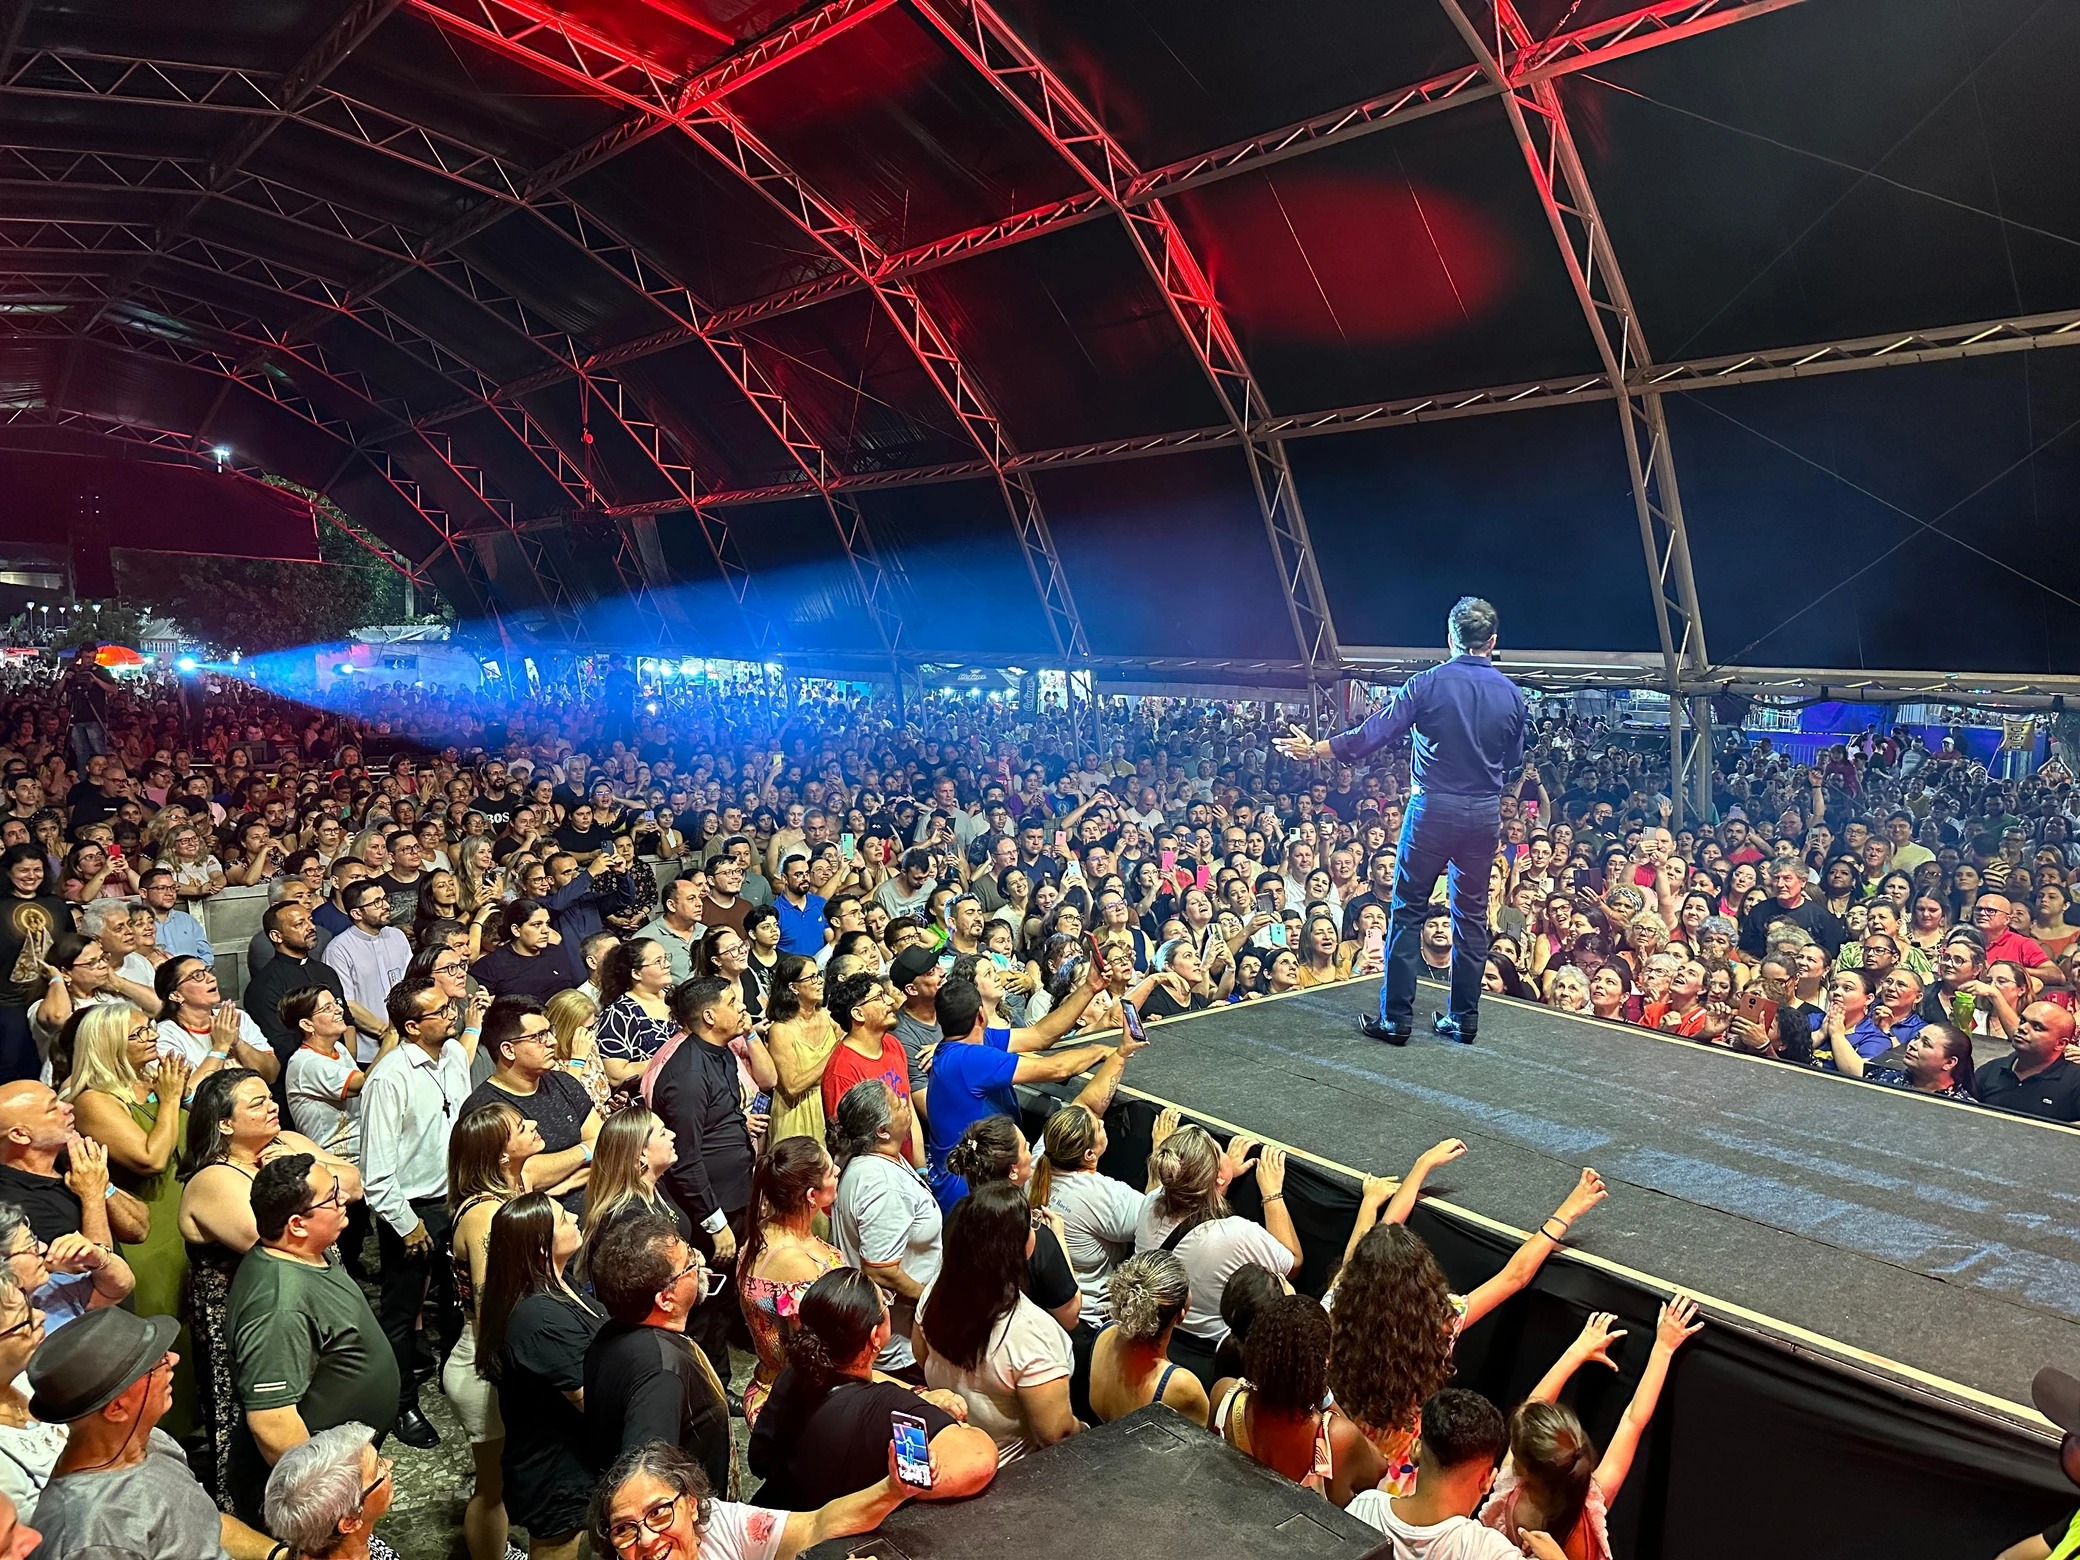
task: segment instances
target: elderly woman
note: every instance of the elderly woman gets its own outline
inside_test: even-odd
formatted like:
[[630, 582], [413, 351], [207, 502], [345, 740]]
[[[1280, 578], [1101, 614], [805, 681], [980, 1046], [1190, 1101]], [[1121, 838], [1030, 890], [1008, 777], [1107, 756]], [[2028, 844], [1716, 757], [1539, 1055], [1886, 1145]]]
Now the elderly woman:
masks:
[[887, 1453], [888, 1474], [865, 1488], [832, 1501], [814, 1511], [786, 1513], [716, 1499], [698, 1461], [677, 1446], [656, 1441], [623, 1454], [609, 1469], [593, 1493], [589, 1515], [594, 1555], [650, 1557], [789, 1560], [830, 1539], [870, 1532], [908, 1498], [930, 1499], [942, 1495], [900, 1483], [895, 1476], [893, 1447]]
[[1590, 988], [1588, 979], [1578, 967], [1571, 965], [1563, 965], [1551, 971], [1548, 984], [1548, 1005], [1569, 1013], [1586, 1014], [1590, 1012]]
[[395, 1560], [395, 1554], [372, 1530], [392, 1505], [392, 1460], [376, 1453], [373, 1430], [361, 1423], [349, 1422], [321, 1431], [284, 1453], [268, 1479], [263, 1503], [267, 1530], [279, 1538], [282, 1560]]

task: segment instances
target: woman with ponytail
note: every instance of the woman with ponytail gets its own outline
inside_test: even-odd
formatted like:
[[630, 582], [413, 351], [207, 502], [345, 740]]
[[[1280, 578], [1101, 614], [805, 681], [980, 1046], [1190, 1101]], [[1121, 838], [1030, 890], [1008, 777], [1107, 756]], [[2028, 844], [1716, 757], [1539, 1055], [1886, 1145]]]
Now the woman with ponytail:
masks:
[[787, 1342], [803, 1295], [819, 1277], [845, 1265], [842, 1253], [814, 1233], [814, 1222], [834, 1205], [838, 1183], [837, 1170], [821, 1142], [796, 1135], [775, 1142], [756, 1166], [750, 1192], [751, 1226], [737, 1260], [738, 1296], [759, 1362], [742, 1398], [746, 1424], [753, 1427], [788, 1358]]
[[747, 1463], [765, 1482], [756, 1499], [760, 1507], [808, 1511], [886, 1478], [891, 1414], [911, 1415], [925, 1421], [934, 1476], [933, 1490], [920, 1498], [953, 1498], [978, 1493], [993, 1479], [998, 1459], [989, 1435], [963, 1423], [967, 1408], [956, 1392], [917, 1390], [878, 1373], [873, 1366], [891, 1333], [891, 1318], [879, 1286], [855, 1268], [838, 1268], [820, 1277], [802, 1293], [789, 1340], [788, 1361], [750, 1434]]
[[[1082, 1319], [1101, 1330], [1110, 1318], [1108, 1281], [1116, 1265], [1134, 1250], [1135, 1232], [1145, 1193], [1097, 1170], [1110, 1144], [1103, 1119], [1085, 1106], [1070, 1103], [1055, 1112], [1045, 1126], [1031, 1194], [1033, 1205], [1051, 1210], [1058, 1218], [1069, 1262], [1082, 1297]], [[1178, 1111], [1166, 1108], [1155, 1120], [1154, 1141], [1159, 1143], [1177, 1129]]]
[[948, 1173], [962, 1177], [971, 1188], [992, 1181], [1007, 1181], [1028, 1195], [1033, 1207], [1035, 1240], [1026, 1265], [1024, 1293], [1069, 1332], [1076, 1332], [1083, 1300], [1067, 1256], [1060, 1220], [1027, 1190], [1034, 1176], [1034, 1159], [1025, 1137], [1009, 1117], [993, 1115], [973, 1121], [947, 1156]]
[[1609, 1347], [1626, 1335], [1610, 1313], [1592, 1313], [1582, 1331], [1510, 1419], [1510, 1450], [1479, 1520], [1521, 1546], [1529, 1535], [1546, 1535], [1567, 1560], [1612, 1560], [1606, 1513], [1619, 1494], [1656, 1407], [1675, 1351], [1702, 1327], [1695, 1302], [1679, 1293], [1660, 1307], [1654, 1342], [1637, 1387], [1601, 1457], [1574, 1412], [1557, 1401], [1575, 1370], [1592, 1359], [1616, 1370]]

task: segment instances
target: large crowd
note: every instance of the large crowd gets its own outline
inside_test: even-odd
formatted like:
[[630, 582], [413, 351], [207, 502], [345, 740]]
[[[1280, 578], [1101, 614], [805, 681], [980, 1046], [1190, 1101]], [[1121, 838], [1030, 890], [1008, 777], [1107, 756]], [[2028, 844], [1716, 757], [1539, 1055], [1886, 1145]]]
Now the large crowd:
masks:
[[[380, 1557], [393, 1439], [423, 1449], [440, 1436], [418, 1399], [437, 1386], [468, 1436], [475, 1473], [463, 1526], [471, 1560], [503, 1560], [521, 1529], [529, 1556], [782, 1556], [875, 1526], [902, 1501], [977, 1495], [1006, 1463], [1158, 1401], [1389, 1535], [1396, 1556], [1596, 1556], [1674, 1354], [1700, 1323], [1680, 1297], [1662, 1310], [1631, 1405], [1601, 1447], [1564, 1401], [1570, 1373], [1620, 1347], [1613, 1317], [1596, 1314], [1525, 1401], [1503, 1408], [1450, 1383], [1456, 1338], [1522, 1289], [1606, 1192], [1593, 1169], [1490, 1281], [1458, 1295], [1407, 1221], [1429, 1173], [1467, 1151], [1446, 1140], [1399, 1176], [1369, 1179], [1326, 1296], [1301, 1293], [1283, 1150], [1162, 1116], [1143, 1180], [1107, 1175], [1107, 1110], [1149, 1023], [1381, 971], [1407, 757], [1354, 772], [1288, 763], [1260, 706], [1146, 699], [1112, 708], [1096, 744], [1057, 708], [940, 694], [905, 712], [857, 691], [706, 684], [642, 706], [626, 674], [521, 700], [370, 690], [347, 712], [311, 709], [238, 681], [123, 684], [83, 665], [20, 675], [0, 699], [0, 1556]], [[1797, 767], [1759, 740], [1721, 746], [1712, 825], [1674, 828], [1654, 753], [1549, 705], [1510, 793], [1487, 906], [1489, 990], [1795, 1065], [2069, 1121], [2080, 1119], [2080, 1065], [2068, 1058], [2080, 928], [2066, 924], [2080, 798], [2058, 773], [1996, 782], [1955, 751], [1874, 733]], [[1440, 888], [1420, 938], [1430, 968], [1449, 965], [1454, 927]], [[1046, 1083], [1065, 1098], [1029, 1140], [1014, 1087]], [[249, 947], [205, 929], [264, 899]], [[1262, 1219], [1237, 1215], [1226, 1194], [1247, 1178]]]

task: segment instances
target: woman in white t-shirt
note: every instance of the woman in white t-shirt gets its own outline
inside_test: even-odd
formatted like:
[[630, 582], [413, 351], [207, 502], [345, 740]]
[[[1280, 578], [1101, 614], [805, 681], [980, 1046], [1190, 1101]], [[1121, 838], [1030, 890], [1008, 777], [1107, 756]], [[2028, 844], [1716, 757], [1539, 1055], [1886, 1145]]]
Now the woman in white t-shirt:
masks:
[[906, 1158], [913, 1122], [910, 1100], [876, 1077], [854, 1084], [841, 1099], [829, 1123], [830, 1147], [841, 1176], [830, 1217], [832, 1239], [848, 1263], [860, 1267], [886, 1293], [896, 1325], [877, 1362], [881, 1371], [915, 1378], [911, 1337], [915, 1303], [940, 1268], [942, 1215], [930, 1187]]
[[[1282, 1276], [1291, 1274], [1302, 1257], [1300, 1242], [1284, 1200], [1285, 1150], [1237, 1133], [1224, 1153], [1204, 1128], [1187, 1124], [1168, 1134], [1151, 1153], [1150, 1169], [1155, 1188], [1146, 1195], [1135, 1228], [1135, 1250], [1170, 1249], [1181, 1259], [1190, 1278], [1191, 1304], [1172, 1339], [1171, 1358], [1191, 1370], [1210, 1391], [1216, 1379], [1213, 1355], [1225, 1331], [1219, 1305], [1228, 1280], [1241, 1267], [1254, 1263]], [[1253, 1167], [1264, 1210], [1263, 1225], [1231, 1213], [1224, 1196], [1231, 1182]]]
[[281, 1017], [302, 1042], [287, 1062], [286, 1092], [292, 1121], [297, 1129], [317, 1143], [359, 1164], [361, 1091], [366, 1078], [351, 1048], [343, 1043], [348, 1030], [346, 1011], [330, 990], [315, 985], [294, 990], [281, 1000]]
[[919, 1301], [915, 1346], [929, 1386], [956, 1391], [968, 1405], [967, 1423], [991, 1434], [1001, 1465], [1067, 1438], [1082, 1428], [1070, 1405], [1073, 1359], [1069, 1338], [1057, 1322], [1022, 1293], [1034, 1236], [1030, 1207], [1022, 1189], [1005, 1180], [976, 1185], [946, 1216], [942, 1268]]
[[895, 1477], [892, 1445], [889, 1477], [861, 1491], [831, 1501], [815, 1511], [788, 1512], [714, 1499], [699, 1463], [675, 1444], [654, 1441], [625, 1453], [611, 1466], [593, 1494], [590, 1511], [593, 1553], [603, 1556], [666, 1554], [707, 1560], [789, 1560], [826, 1541], [870, 1532], [907, 1499], [934, 1499], [934, 1493], [901, 1484]]

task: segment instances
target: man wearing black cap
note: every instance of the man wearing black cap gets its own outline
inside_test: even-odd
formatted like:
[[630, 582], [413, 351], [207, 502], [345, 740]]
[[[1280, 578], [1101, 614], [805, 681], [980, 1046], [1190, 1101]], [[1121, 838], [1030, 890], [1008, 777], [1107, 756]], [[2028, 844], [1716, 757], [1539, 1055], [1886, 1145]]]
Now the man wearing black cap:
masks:
[[1523, 760], [1528, 711], [1523, 695], [1492, 663], [1499, 621], [1493, 605], [1471, 596], [1459, 599], [1448, 616], [1452, 659], [1409, 678], [1387, 706], [1355, 729], [1318, 742], [1297, 728], [1275, 744], [1288, 759], [1352, 763], [1413, 734], [1413, 791], [1399, 838], [1389, 939], [1379, 1015], [1362, 1020], [1364, 1033], [1392, 1044], [1405, 1044], [1412, 1030], [1420, 929], [1436, 879], [1449, 868], [1453, 948], [1449, 1008], [1433, 1022], [1439, 1036], [1462, 1043], [1474, 1042], [1488, 945], [1487, 898], [1501, 827], [1501, 793]]
[[195, 1560], [222, 1552], [235, 1560], [267, 1560], [275, 1541], [218, 1509], [189, 1469], [177, 1442], [156, 1427], [172, 1404], [172, 1377], [180, 1356], [170, 1351], [179, 1326], [171, 1317], [141, 1318], [118, 1307], [95, 1310], [45, 1339], [29, 1362], [30, 1412], [37, 1420], [69, 1426], [68, 1441], [38, 1502], [36, 1524], [45, 1537], [41, 1553], [59, 1556], [110, 1554], [149, 1560]]
[[[2080, 1485], [2080, 1379], [2048, 1366], [2037, 1373], [2030, 1392], [2036, 1408], [2064, 1433], [2059, 1450], [2061, 1472], [2076, 1485]], [[1998, 1560], [2071, 1560], [2080, 1555], [2080, 1510], [2058, 1520], [2040, 1534], [2030, 1536], [2003, 1550]]]
[[919, 940], [895, 955], [889, 966], [889, 981], [900, 999], [894, 1031], [908, 1058], [911, 1098], [922, 1104], [929, 1079], [931, 1057], [940, 1038], [935, 1001], [946, 974], [937, 951]]

